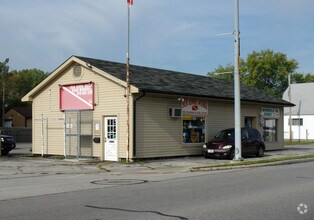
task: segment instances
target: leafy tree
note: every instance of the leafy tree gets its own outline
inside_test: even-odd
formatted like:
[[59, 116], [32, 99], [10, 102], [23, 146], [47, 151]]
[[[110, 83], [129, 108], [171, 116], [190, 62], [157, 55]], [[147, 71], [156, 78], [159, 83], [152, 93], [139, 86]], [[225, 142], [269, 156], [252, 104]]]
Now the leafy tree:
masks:
[[[302, 82], [300, 81], [308, 82], [313, 80], [314, 76], [310, 74], [303, 76], [294, 73], [298, 66], [298, 62], [294, 59], [288, 59], [286, 54], [280, 52], [276, 52], [269, 50], [263, 50], [258, 52], [254, 51], [247, 56], [246, 60], [241, 60], [240, 74], [241, 76], [241, 82], [245, 84], [259, 89], [273, 95], [281, 98], [283, 93], [288, 86], [288, 75], [291, 74], [293, 79], [292, 82]], [[226, 67], [220, 66], [212, 72], [208, 73], [211, 77], [224, 78], [219, 75], [212, 73], [217, 72], [226, 72], [234, 69], [232, 65], [228, 64]]]
[[228, 80], [233, 80], [234, 78], [234, 73], [233, 75], [234, 70], [234, 66], [232, 64], [228, 64], [224, 67], [221, 65], [220, 65], [213, 71], [208, 73], [208, 75], [212, 77], [217, 78]]
[[291, 59], [289, 60], [285, 54], [279, 52], [275, 53], [274, 51], [270, 50], [263, 50], [259, 52], [254, 51], [249, 55], [243, 65], [241, 77], [244, 84], [250, 85], [254, 87], [264, 91], [275, 96], [281, 97], [283, 93], [288, 86], [288, 82], [287, 77], [295, 71], [298, 66], [297, 60]]
[[[29, 106], [30, 104], [31, 103], [27, 103], [21, 102], [21, 98], [25, 95], [38, 84], [47, 76], [47, 73], [37, 69], [24, 69], [26, 70], [15, 71], [9, 72], [5, 74], [5, 80], [6, 110], [8, 110], [12, 108], [12, 107], [23, 106]], [[2, 80], [4, 76], [2, 71], [2, 73]], [[2, 90], [2, 83], [1, 85], [1, 92]]]
[[305, 83], [314, 82], [314, 75], [312, 75], [309, 73], [305, 74], [305, 75], [301, 73], [294, 73], [293, 75], [292, 73], [291, 79], [291, 83]]

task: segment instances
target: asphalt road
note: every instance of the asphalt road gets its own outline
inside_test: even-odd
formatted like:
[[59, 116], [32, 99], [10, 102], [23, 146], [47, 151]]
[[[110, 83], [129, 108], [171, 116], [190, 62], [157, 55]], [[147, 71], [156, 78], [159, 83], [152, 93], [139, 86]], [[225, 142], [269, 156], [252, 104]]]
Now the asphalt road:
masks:
[[296, 164], [224, 171], [193, 173], [142, 175], [116, 176], [109, 173], [77, 175], [49, 175], [29, 176], [13, 178], [3, 176], [0, 181], [0, 219], [95, 219], [99, 220], [118, 219], [260, 219], [285, 219], [289, 220], [306, 219], [314, 219], [314, 162]]

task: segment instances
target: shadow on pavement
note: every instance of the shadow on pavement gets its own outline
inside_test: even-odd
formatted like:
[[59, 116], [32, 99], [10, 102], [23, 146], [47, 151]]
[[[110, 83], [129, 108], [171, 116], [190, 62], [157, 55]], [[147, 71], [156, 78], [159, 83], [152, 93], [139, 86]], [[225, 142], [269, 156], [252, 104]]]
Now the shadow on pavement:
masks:
[[32, 143], [30, 142], [17, 142], [16, 144], [16, 148], [10, 151], [8, 155], [8, 157], [23, 156], [32, 156], [31, 150], [32, 146]]

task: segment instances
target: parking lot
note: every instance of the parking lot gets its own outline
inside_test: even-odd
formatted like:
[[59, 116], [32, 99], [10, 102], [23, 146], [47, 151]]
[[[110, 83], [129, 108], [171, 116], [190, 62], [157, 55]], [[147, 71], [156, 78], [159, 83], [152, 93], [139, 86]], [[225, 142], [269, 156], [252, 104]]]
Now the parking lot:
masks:
[[[233, 161], [221, 159], [206, 159], [201, 156], [178, 157], [172, 158], [164, 158], [154, 159], [138, 160], [133, 163], [125, 163], [102, 161], [96, 159], [86, 160], [71, 160], [55, 159], [52, 157], [42, 157], [39, 155], [33, 156], [30, 150], [31, 146], [31, 143], [17, 143], [16, 149], [12, 150], [8, 156], [4, 156], [0, 158], [1, 167], [0, 168], [0, 176], [6, 174], [14, 175], [37, 174], [47, 174], [88, 173], [94, 173], [109, 172], [113, 175], [128, 174], [156, 174], [165, 173], [163, 174], [173, 173], [190, 172], [191, 168], [195, 167], [202, 166], [226, 163], [232, 163]], [[256, 157], [252, 157], [244, 158], [244, 161], [251, 161], [300, 155], [314, 154], [314, 144], [307, 145], [300, 145], [286, 146], [284, 150], [266, 151], [265, 156], [260, 158]]]

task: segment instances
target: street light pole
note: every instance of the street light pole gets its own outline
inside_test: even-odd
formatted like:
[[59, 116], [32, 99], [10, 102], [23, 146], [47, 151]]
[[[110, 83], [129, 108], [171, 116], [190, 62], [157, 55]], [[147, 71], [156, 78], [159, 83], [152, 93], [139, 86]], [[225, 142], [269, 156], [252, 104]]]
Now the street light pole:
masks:
[[243, 160], [242, 156], [241, 145], [241, 114], [240, 93], [240, 75], [239, 71], [240, 61], [240, 39], [239, 34], [240, 36], [239, 25], [239, 0], [235, 0], [235, 26], [234, 35], [235, 41], [234, 48], [235, 58], [234, 63], [235, 61], [234, 68], [234, 112], [235, 122], [234, 120], [235, 128], [235, 155], [234, 160]]
[[6, 65], [9, 61], [9, 58], [6, 58], [3, 64], [2, 73], [3, 74], [2, 77], [2, 90], [3, 88], [2, 95], [2, 127], [4, 127], [4, 122], [5, 106], [5, 79], [6, 69]]
[[[291, 111], [291, 107], [289, 107], [289, 139], [291, 144], [293, 138], [291, 137], [293, 136], [292, 133], [292, 126]], [[289, 101], [291, 104], [291, 76], [289, 73], [288, 78], [288, 87], [289, 85], [288, 90]]]

